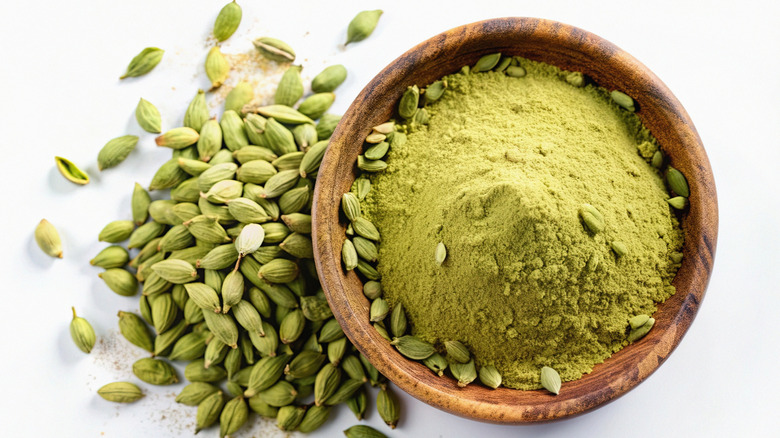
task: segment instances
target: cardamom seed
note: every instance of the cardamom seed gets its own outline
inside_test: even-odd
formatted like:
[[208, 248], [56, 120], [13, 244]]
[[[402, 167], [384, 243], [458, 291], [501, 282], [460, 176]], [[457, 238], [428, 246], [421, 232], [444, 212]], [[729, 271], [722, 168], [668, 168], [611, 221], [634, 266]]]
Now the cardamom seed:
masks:
[[650, 317], [643, 325], [637, 328], [631, 330], [628, 336], [629, 343], [635, 342], [644, 337], [652, 328], [655, 322], [654, 318]]
[[342, 65], [339, 64], [335, 65], [329, 66], [312, 79], [311, 88], [314, 93], [332, 92], [340, 85], [344, 82], [347, 76], [347, 69]]
[[85, 353], [90, 353], [96, 341], [96, 336], [94, 330], [91, 325], [86, 319], [77, 316], [74, 306], [72, 308], [73, 317], [70, 326], [70, 335], [77, 347]]
[[149, 332], [146, 325], [140, 317], [134, 313], [119, 311], [118, 313], [119, 321], [118, 323], [120, 332], [127, 341], [141, 348], [150, 352], [154, 352], [154, 348], [152, 335]]
[[161, 116], [159, 110], [150, 102], [142, 98], [141, 97], [135, 111], [135, 117], [140, 127], [146, 131], [152, 133], [161, 133]]
[[347, 31], [347, 39], [345, 43], [345, 46], [353, 42], [358, 42], [364, 40], [373, 33], [383, 12], [382, 10], [369, 10], [359, 12], [349, 23]]
[[[304, 89], [300, 73], [303, 68], [300, 66], [290, 66], [282, 76], [277, 87], [274, 100], [274, 104], [279, 105], [283, 105], [291, 107], [303, 96]], [[276, 116], [268, 116], [272, 118]]]
[[288, 62], [293, 62], [295, 59], [295, 52], [289, 45], [280, 40], [269, 37], [261, 37], [254, 40], [253, 43], [256, 49], [267, 59], [281, 63]]
[[224, 437], [232, 434], [237, 431], [247, 422], [248, 416], [248, 408], [243, 397], [239, 396], [227, 402], [222, 411], [220, 417], [220, 437]]
[[127, 68], [125, 73], [119, 79], [124, 79], [128, 77], [137, 77], [148, 73], [157, 66], [163, 57], [164, 51], [155, 47], [147, 47], [132, 59]]
[[667, 172], [666, 178], [670, 188], [674, 193], [685, 198], [689, 197], [690, 193], [688, 184], [686, 179], [684, 175], [678, 170], [670, 166]]
[[36, 242], [44, 253], [52, 257], [62, 258], [62, 249], [61, 240], [58, 232], [54, 226], [50, 222], [43, 218], [36, 227], [34, 234]]
[[200, 132], [203, 125], [211, 117], [205, 100], [205, 94], [203, 90], [198, 90], [195, 96], [189, 104], [184, 116], [183, 123], [184, 126], [189, 127]]
[[[215, 21], [213, 31], [214, 37], [221, 42], [227, 39], [237, 30], [242, 18], [242, 9], [234, 0], [224, 6], [220, 11]], [[225, 434], [220, 435], [224, 436]]]
[[479, 378], [481, 383], [490, 388], [495, 389], [501, 385], [502, 381], [502, 377], [496, 368], [492, 365], [482, 366], [479, 370]]
[[102, 171], [102, 170], [116, 166], [126, 159], [129, 154], [135, 149], [139, 138], [133, 135], [125, 135], [113, 139], [106, 143], [100, 151], [97, 158], [98, 165], [98, 169]]
[[387, 168], [387, 163], [381, 160], [371, 160], [366, 158], [362, 155], [359, 155], [357, 164], [358, 168], [366, 172], [374, 173], [382, 171]]
[[541, 370], [541, 383], [542, 387], [546, 389], [553, 394], [558, 395], [561, 388], [561, 380], [559, 375], [557, 371], [550, 367], [544, 366]]
[[447, 251], [446, 247], [443, 242], [439, 242], [437, 245], [435, 252], [435, 261], [437, 265], [441, 266], [444, 262], [446, 259], [447, 255]]
[[395, 346], [400, 353], [410, 359], [417, 360], [423, 360], [431, 356], [435, 351], [432, 345], [414, 336], [408, 335], [394, 338], [391, 344]]
[[435, 352], [427, 358], [422, 361], [428, 368], [439, 376], [443, 376], [444, 372], [448, 367], [448, 361], [440, 354]]
[[203, 382], [192, 382], [184, 387], [180, 393], [176, 396], [175, 401], [178, 403], [188, 406], [196, 406], [199, 404], [209, 396], [219, 391], [219, 388], [209, 383]]
[[137, 279], [129, 272], [123, 269], [117, 268], [111, 268], [98, 275], [106, 284], [110, 289], [119, 295], [126, 296], [132, 296], [137, 293], [138, 283]]
[[381, 284], [376, 281], [369, 281], [364, 283], [363, 288], [363, 293], [368, 299], [373, 300], [382, 296], [382, 291]]
[[133, 365], [133, 373], [141, 380], [147, 383], [155, 385], [168, 385], [178, 383], [178, 378], [175, 369], [168, 363], [158, 359], [147, 358], [143, 358], [136, 361]]
[[458, 387], [465, 387], [477, 378], [477, 371], [473, 359], [464, 363], [450, 362], [449, 365], [450, 370], [454, 378], [458, 380]]
[[415, 85], [407, 87], [401, 98], [398, 107], [398, 112], [401, 117], [405, 119], [410, 119], [414, 116], [418, 109], [419, 101], [419, 88]]
[[334, 93], [328, 92], [318, 93], [312, 95], [307, 98], [298, 106], [297, 110], [304, 115], [312, 119], [318, 119], [331, 107], [336, 97]]
[[102, 398], [108, 401], [120, 403], [131, 403], [136, 401], [143, 397], [144, 395], [140, 388], [135, 384], [128, 382], [114, 382], [102, 386], [97, 392]]
[[196, 426], [195, 433], [197, 434], [201, 430], [210, 426], [217, 421], [224, 406], [224, 397], [222, 391], [217, 391], [204, 399], [198, 406], [196, 417]]
[[605, 222], [604, 217], [596, 208], [589, 204], [584, 204], [580, 207], [579, 214], [586, 227], [592, 234], [596, 234], [604, 230], [605, 226]]
[[380, 416], [383, 420], [391, 429], [395, 429], [400, 416], [400, 406], [396, 397], [391, 393], [389, 389], [384, 388], [379, 391], [377, 398], [377, 410]]
[[200, 308], [209, 311], [210, 309], [214, 313], [218, 313], [222, 311], [221, 307], [219, 297], [214, 289], [203, 283], [189, 283], [184, 286], [190, 299]]
[[328, 140], [331, 136], [341, 119], [341, 116], [325, 113], [320, 118], [316, 126], [317, 135], [319, 141]]
[[219, 313], [204, 312], [205, 321], [210, 331], [214, 334], [216, 338], [223, 342], [232, 348], [237, 348], [238, 334], [236, 323], [232, 316]]
[[613, 90], [610, 94], [612, 100], [618, 105], [629, 111], [634, 112], [635, 110], [635, 106], [634, 101], [631, 97], [626, 94], [622, 92], [617, 90]]
[[73, 163], [69, 160], [63, 157], [55, 156], [55, 163], [60, 173], [68, 180], [76, 184], [83, 185], [87, 184], [89, 182], [89, 178], [88, 174], [80, 169]]

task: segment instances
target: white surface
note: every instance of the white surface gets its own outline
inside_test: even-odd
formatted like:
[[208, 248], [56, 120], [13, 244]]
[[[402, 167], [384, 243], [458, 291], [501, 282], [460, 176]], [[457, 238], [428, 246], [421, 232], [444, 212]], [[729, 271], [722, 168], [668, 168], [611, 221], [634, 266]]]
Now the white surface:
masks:
[[[121, 379], [135, 380], [129, 366], [141, 353], [116, 335], [116, 310], [137, 308], [137, 298], [120, 298], [105, 287], [87, 261], [104, 246], [96, 241], [97, 233], [109, 220], [130, 218], [129, 199], [135, 180], [145, 184], [171, 152], [154, 147], [153, 136], [138, 129], [132, 113], [140, 96], [152, 101], [162, 112], [164, 130], [178, 125], [191, 95], [207, 85], [202, 66], [214, 17], [225, 1], [168, 0], [36, 2], [6, 1], [0, 3], [0, 39], [2, 46], [0, 129], [2, 200], [0, 247], [3, 315], [0, 319], [0, 429], [3, 436], [117, 437], [148, 436], [191, 436], [195, 409], [174, 405], [173, 394], [179, 387], [146, 389], [151, 395], [134, 405], [118, 406], [99, 400], [94, 391], [106, 382]], [[487, 425], [451, 416], [404, 395], [400, 428], [390, 432], [373, 413], [367, 422], [393, 437], [778, 436], [780, 400], [778, 306], [780, 227], [778, 148], [780, 42], [776, 1], [715, 2], [537, 1], [426, 2], [399, 0], [392, 2], [241, 1], [245, 17], [237, 33], [223, 47], [228, 54], [251, 51], [251, 38], [266, 35], [282, 38], [295, 48], [309, 79], [328, 63], [342, 63], [350, 70], [347, 82], [339, 88], [333, 112], [342, 113], [366, 83], [389, 62], [420, 41], [460, 24], [500, 16], [533, 16], [559, 20], [591, 31], [627, 50], [660, 76], [688, 110], [705, 144], [716, 179], [720, 209], [720, 234], [714, 273], [701, 310], [680, 347], [652, 377], [619, 400], [579, 418], [548, 425], [524, 427]], [[99, 174], [94, 163], [98, 150], [108, 139], [128, 133], [143, 135], [137, 150], [119, 167]], [[386, 10], [371, 38], [341, 51], [347, 24], [357, 11], [377, 7]], [[91, 321], [103, 343], [88, 357], [73, 347], [68, 332], [71, 305]], [[43, 216], [56, 225], [64, 238], [65, 259], [56, 261], [41, 254], [32, 239], [33, 228]], [[162, 63], [149, 75], [138, 80], [117, 81], [130, 59], [147, 45], [166, 49]], [[86, 188], [64, 182], [53, 165], [53, 155], [64, 155], [85, 168], [94, 179]], [[343, 406], [316, 436], [337, 436], [356, 421]], [[236, 436], [274, 436], [275, 426], [265, 423]], [[200, 435], [217, 436], [210, 429]]]

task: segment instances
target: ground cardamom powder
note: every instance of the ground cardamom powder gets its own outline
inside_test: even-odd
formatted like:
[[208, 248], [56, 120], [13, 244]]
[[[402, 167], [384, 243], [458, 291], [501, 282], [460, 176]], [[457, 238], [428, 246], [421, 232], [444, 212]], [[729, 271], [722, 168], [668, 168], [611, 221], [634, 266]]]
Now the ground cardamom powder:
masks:
[[[577, 379], [627, 344], [628, 319], [638, 314], [650, 314], [675, 291], [671, 282], [679, 266], [673, 259], [681, 251], [683, 236], [679, 224], [665, 200], [669, 197], [659, 173], [648, 164], [658, 145], [636, 116], [612, 103], [608, 91], [593, 85], [578, 88], [565, 82], [566, 72], [546, 64], [520, 60], [528, 75], [519, 79], [495, 72], [447, 75], [448, 87], [440, 100], [426, 107], [430, 114], [430, 124], [409, 134], [407, 143], [389, 150], [387, 171], [372, 176], [372, 188], [365, 201], [365, 214], [382, 232], [378, 266], [385, 295], [391, 304], [403, 303], [414, 334], [443, 350], [443, 341], [459, 340], [469, 348], [479, 366], [494, 365], [503, 376], [504, 386], [521, 389], [540, 389], [540, 368], [547, 365], [557, 370], [564, 381]], [[578, 212], [583, 203], [592, 204], [604, 217], [606, 229], [593, 235], [585, 228]], [[446, 244], [447, 259], [440, 267], [433, 256], [439, 242]], [[613, 242], [623, 253], [618, 257]]]

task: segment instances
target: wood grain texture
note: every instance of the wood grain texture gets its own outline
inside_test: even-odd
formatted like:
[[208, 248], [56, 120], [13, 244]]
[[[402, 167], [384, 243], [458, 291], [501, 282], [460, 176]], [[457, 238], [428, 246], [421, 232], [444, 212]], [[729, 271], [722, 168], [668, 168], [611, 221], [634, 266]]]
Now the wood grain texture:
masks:
[[[712, 269], [717, 238], [718, 214], [715, 186], [709, 162], [698, 134], [686, 111], [662, 81], [632, 56], [602, 38], [572, 26], [536, 18], [502, 18], [475, 23], [453, 29], [429, 39], [398, 58], [374, 78], [353, 102], [334, 133], [319, 171], [313, 210], [315, 258], [322, 285], [335, 315], [349, 338], [378, 370], [404, 391], [433, 406], [464, 417], [490, 422], [519, 424], [554, 420], [581, 414], [613, 400], [635, 387], [657, 369], [678, 345], [694, 318], [705, 293]], [[354, 272], [345, 275], [340, 262], [340, 253], [346, 225], [339, 222], [340, 198], [350, 187], [357, 174], [356, 161], [365, 137], [372, 127], [389, 119], [399, 98], [407, 86], [415, 84], [422, 86], [474, 63], [483, 55], [500, 51], [555, 65], [564, 69], [583, 72], [602, 87], [621, 90], [635, 99], [639, 117], [658, 140], [673, 166], [685, 174], [691, 188], [690, 207], [683, 217], [684, 261], [674, 281], [678, 293], [657, 308], [655, 328], [644, 339], [618, 352], [577, 381], [565, 382], [558, 397], [543, 391], [524, 391], [502, 388], [491, 390], [476, 384], [460, 389], [451, 378], [438, 378], [422, 364], [405, 359], [376, 332], [368, 322], [369, 303], [362, 293], [362, 284]]]

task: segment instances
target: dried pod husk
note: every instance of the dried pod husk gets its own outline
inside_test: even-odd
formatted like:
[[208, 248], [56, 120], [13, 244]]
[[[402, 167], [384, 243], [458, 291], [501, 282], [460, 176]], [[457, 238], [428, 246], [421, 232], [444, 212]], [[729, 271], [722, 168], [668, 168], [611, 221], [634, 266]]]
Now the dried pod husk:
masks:
[[256, 49], [267, 59], [281, 63], [292, 62], [295, 60], [295, 52], [289, 45], [280, 40], [269, 37], [261, 37], [254, 40], [253, 43]]

